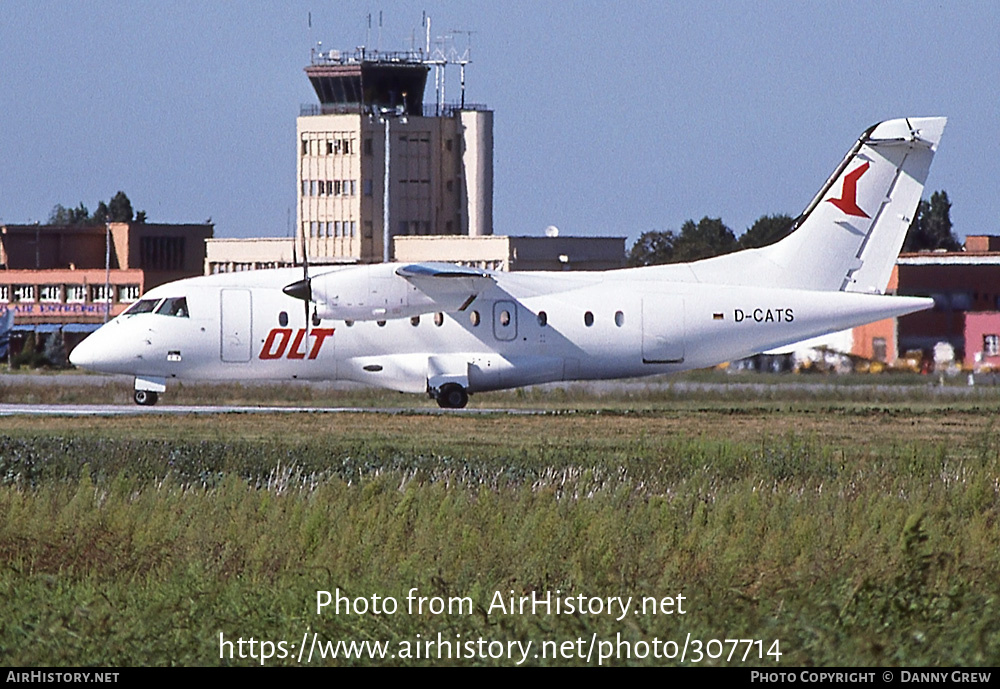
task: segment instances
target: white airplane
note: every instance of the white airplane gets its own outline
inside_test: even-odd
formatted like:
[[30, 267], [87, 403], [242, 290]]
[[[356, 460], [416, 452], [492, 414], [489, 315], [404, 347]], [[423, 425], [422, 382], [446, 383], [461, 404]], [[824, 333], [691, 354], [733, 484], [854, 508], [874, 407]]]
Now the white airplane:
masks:
[[793, 233], [773, 245], [689, 263], [595, 272], [496, 272], [443, 263], [385, 264], [264, 270], [189, 278], [153, 288], [128, 310], [99, 329], [73, 350], [69, 361], [83, 369], [135, 375], [135, 402], [153, 405], [169, 379], [242, 381], [252, 379], [347, 380], [405, 392], [430, 394], [442, 408], [463, 408], [472, 393], [557, 381], [637, 377], [705, 367], [785, 346], [813, 337], [932, 307], [932, 299], [884, 295], [890, 273], [919, 202], [930, 164], [946, 123], [945, 118], [910, 118], [885, 121], [866, 130], [796, 222]]

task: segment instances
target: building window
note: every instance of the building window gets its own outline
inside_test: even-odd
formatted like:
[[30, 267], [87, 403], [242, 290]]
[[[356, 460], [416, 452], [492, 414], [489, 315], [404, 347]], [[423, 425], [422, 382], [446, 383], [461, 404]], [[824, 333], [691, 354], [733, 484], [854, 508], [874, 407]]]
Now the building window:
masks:
[[372, 138], [369, 137], [364, 140], [364, 151], [365, 155], [373, 155], [373, 147]]
[[309, 143], [307, 139], [302, 139], [301, 144], [301, 156], [307, 156], [309, 152]]
[[10, 295], [9, 285], [0, 285], [0, 302], [9, 302], [9, 293]]
[[35, 289], [34, 285], [13, 285], [11, 302], [23, 302], [34, 301], [35, 297]]
[[874, 337], [872, 340], [872, 359], [885, 364], [887, 360], [887, 346], [886, 339], [881, 337]]
[[986, 356], [996, 356], [1000, 355], [1000, 335], [996, 334], [985, 334], [983, 337], [983, 351]]
[[350, 221], [350, 236], [353, 237], [356, 235], [356, 221], [351, 220], [353, 221]]
[[66, 300], [69, 303], [81, 303], [86, 301], [86, 289], [84, 285], [74, 284], [65, 286]]
[[371, 239], [373, 236], [373, 225], [372, 221], [365, 221], [364, 226], [365, 238]]
[[140, 287], [136, 284], [130, 284], [126, 285], [122, 285], [118, 287], [118, 302], [133, 302], [139, 299], [140, 295]]
[[373, 196], [373, 179], [364, 179], [363, 182], [363, 194], [368, 197]]
[[61, 302], [62, 298], [62, 290], [61, 285], [41, 285], [39, 288], [40, 301], [45, 302]]
[[333, 142], [328, 140], [326, 143], [327, 151], [327, 155], [332, 155], [334, 152], [334, 144]]
[[110, 300], [111, 291], [109, 286], [102, 284], [90, 285], [90, 302], [102, 303]]
[[342, 190], [342, 184], [340, 180], [333, 181], [333, 195], [340, 195]]

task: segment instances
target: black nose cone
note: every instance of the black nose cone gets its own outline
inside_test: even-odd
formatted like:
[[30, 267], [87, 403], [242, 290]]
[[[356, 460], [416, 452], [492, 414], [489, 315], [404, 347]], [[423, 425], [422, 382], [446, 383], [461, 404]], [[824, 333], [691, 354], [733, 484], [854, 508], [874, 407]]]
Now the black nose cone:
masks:
[[290, 284], [283, 288], [283, 292], [289, 296], [306, 301], [312, 301], [310, 279], [303, 279]]

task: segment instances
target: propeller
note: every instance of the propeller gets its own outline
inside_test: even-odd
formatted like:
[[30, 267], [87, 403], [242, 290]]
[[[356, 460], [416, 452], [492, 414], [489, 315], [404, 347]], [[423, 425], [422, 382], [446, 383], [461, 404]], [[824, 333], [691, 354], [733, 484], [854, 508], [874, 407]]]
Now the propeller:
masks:
[[306, 335], [308, 338], [310, 326], [310, 303], [312, 299], [311, 280], [308, 273], [309, 264], [308, 257], [307, 242], [303, 228], [302, 239], [302, 255], [303, 279], [290, 284], [283, 288], [283, 292], [289, 296], [303, 300], [304, 304], [305, 324]]

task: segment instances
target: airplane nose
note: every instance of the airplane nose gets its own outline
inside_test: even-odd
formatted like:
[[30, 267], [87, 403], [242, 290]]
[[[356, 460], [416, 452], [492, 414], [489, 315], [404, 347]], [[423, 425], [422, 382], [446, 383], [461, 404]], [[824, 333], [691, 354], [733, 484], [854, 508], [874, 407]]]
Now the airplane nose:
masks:
[[87, 368], [94, 365], [96, 361], [96, 353], [94, 343], [95, 338], [91, 335], [86, 338], [75, 347], [71, 352], [69, 356], [69, 361], [73, 366]]

